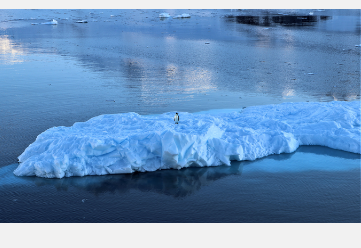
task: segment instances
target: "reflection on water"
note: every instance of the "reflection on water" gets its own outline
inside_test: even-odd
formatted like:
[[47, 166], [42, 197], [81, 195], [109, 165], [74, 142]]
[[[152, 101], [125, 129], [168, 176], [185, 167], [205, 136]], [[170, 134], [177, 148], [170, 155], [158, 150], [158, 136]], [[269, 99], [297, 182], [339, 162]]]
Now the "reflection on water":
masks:
[[7, 64], [19, 63], [24, 62], [23, 58], [24, 52], [25, 54], [24, 49], [21, 45], [14, 43], [12, 39], [7, 35], [0, 35], [0, 64], [4, 63]]
[[300, 146], [297, 151], [289, 154], [271, 155], [258, 160], [254, 162], [249, 162], [247, 161], [243, 163], [244, 168], [244, 172], [256, 172], [279, 173], [295, 173], [309, 171], [319, 171], [323, 172], [330, 171], [347, 171], [360, 169], [360, 163], [361, 155], [342, 151], [320, 146]]
[[332, 31], [351, 32], [360, 33], [360, 11], [357, 9], [343, 9], [335, 10], [337, 9], [319, 10], [293, 10], [289, 9], [287, 10], [239, 10], [224, 16], [227, 22], [233, 22], [243, 24], [262, 26], [267, 27], [271, 26], [273, 27], [278, 25], [283, 26], [317, 26], [318, 29], [323, 30]]
[[253, 161], [236, 162], [229, 166], [201, 168], [189, 168], [178, 170], [164, 170], [152, 172], [117, 175], [77, 177], [57, 179], [49, 179], [34, 177], [16, 177], [13, 172], [17, 164], [0, 167], [0, 203], [0, 222], [94, 222], [173, 222], [252, 222], [262, 223], [309, 222], [360, 222], [360, 155], [335, 150], [317, 146], [299, 147], [295, 153], [274, 155]]
[[175, 197], [186, 197], [201, 189], [201, 187], [205, 186], [217, 180], [233, 175], [241, 175], [242, 171], [242, 166], [239, 161], [231, 166], [225, 166], [201, 168], [190, 168], [178, 170], [164, 170], [152, 172], [114, 175], [77, 177], [65, 178], [58, 180], [49, 179], [34, 177], [23, 178], [29, 183], [33, 183], [40, 187], [45, 186], [55, 186], [58, 191], [66, 190], [70, 187], [74, 187], [80, 189], [90, 192], [96, 195], [107, 192], [116, 193], [125, 193], [132, 189], [143, 191], [150, 191]]
[[313, 25], [317, 22], [321, 20], [325, 20], [333, 18], [329, 16], [327, 16], [299, 15], [280, 15], [272, 16], [268, 15], [264, 16], [252, 16], [244, 15], [246, 16], [241, 15], [239, 16], [231, 15], [227, 15], [226, 17], [228, 21], [234, 21], [238, 23], [245, 24], [264, 26], [269, 26], [277, 24], [284, 25], [302, 25], [300, 26], [309, 25]]
[[145, 192], [149, 191], [171, 196], [176, 197], [184, 197], [189, 196], [198, 191], [203, 187], [221, 179], [225, 179], [230, 176], [238, 176], [241, 181], [243, 177], [242, 174], [255, 173], [295, 173], [309, 171], [325, 171], [339, 172], [359, 169], [361, 154], [355, 154], [320, 146], [300, 146], [296, 152], [276, 155], [271, 155], [267, 157], [253, 161], [232, 161], [231, 166], [204, 167], [199, 167], [187, 168], [179, 170], [162, 170], [153, 172], [126, 174], [98, 176], [74, 177], [58, 179], [50, 179], [35, 177], [17, 177], [12, 174], [17, 165], [6, 166], [0, 169], [1, 187], [5, 187], [12, 184], [23, 185], [31, 185], [39, 187], [54, 187], [59, 191], [66, 191], [72, 187], [78, 189], [87, 191], [95, 195], [99, 195], [107, 192], [125, 194], [133, 189]]

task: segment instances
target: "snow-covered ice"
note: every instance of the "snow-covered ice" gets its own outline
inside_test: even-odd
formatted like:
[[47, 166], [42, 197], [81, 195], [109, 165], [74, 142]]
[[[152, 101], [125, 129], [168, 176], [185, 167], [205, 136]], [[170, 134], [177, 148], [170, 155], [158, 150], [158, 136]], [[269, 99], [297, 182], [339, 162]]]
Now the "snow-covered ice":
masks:
[[360, 154], [360, 101], [346, 102], [335, 101], [327, 103], [286, 103], [275, 105], [253, 106], [245, 109], [223, 110], [213, 110], [195, 113], [179, 112], [180, 122], [176, 126], [173, 121], [174, 111], [158, 115], [140, 115], [136, 113], [110, 114], [95, 117], [85, 122], [79, 122], [70, 127], [59, 126], [51, 128], [40, 134], [35, 141], [18, 157], [20, 164], [13, 173], [18, 176], [35, 176], [53, 178], [58, 178], [74, 176], [97, 175], [153, 171], [161, 169], [178, 169], [191, 166], [207, 166], [230, 165], [230, 160], [253, 160], [273, 154], [288, 153], [294, 152], [300, 145], [319, 145], [350, 152]]
[[162, 13], [158, 15], [160, 16], [158, 17], [163, 18], [167, 18], [171, 17], [169, 13]]

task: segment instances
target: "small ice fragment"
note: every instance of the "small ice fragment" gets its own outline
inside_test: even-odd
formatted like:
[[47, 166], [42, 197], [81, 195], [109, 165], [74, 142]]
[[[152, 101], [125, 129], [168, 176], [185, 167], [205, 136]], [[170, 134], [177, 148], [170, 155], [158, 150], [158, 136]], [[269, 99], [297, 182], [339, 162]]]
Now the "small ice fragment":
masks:
[[170, 14], [168, 13], [163, 13], [159, 14], [159, 17], [162, 18], [169, 18], [170, 16]]
[[110, 15], [110, 17], [114, 17], [114, 15]]
[[87, 20], [79, 20], [81, 21], [76, 21], [76, 23], [88, 23]]
[[53, 20], [49, 22], [42, 23], [40, 24], [51, 25], [57, 25], [58, 23], [54, 18]]
[[176, 17], [172, 17], [175, 19], [180, 18], [190, 18], [190, 15], [189, 14], [183, 13], [183, 14], [175, 16]]
[[205, 44], [211, 44], [209, 42], [205, 42]]
[[361, 43], [360, 45], [355, 45], [355, 47], [361, 47]]
[[308, 73], [308, 75], [314, 75], [314, 73]]
[[83, 204], [87, 199], [82, 199]]

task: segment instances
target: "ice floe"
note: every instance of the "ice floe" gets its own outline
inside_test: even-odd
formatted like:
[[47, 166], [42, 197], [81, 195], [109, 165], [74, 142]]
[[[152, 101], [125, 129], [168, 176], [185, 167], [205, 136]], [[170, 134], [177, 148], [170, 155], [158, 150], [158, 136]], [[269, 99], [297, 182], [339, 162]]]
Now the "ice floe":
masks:
[[179, 15], [172, 17], [175, 19], [184, 18], [188, 18], [192, 17], [188, 14], [184, 13], [180, 15]]
[[49, 22], [42, 23], [40, 24], [53, 25], [57, 25], [58, 23], [54, 18], [53, 20]]
[[158, 15], [160, 16], [158, 17], [163, 18], [167, 18], [171, 17], [169, 13], [162, 13]]
[[36, 176], [50, 178], [58, 178], [76, 176], [114, 174], [153, 171], [161, 169], [177, 169], [193, 166], [209, 166], [230, 165], [230, 160], [253, 160], [273, 154], [288, 153], [294, 152], [300, 145], [318, 145], [360, 154], [360, 101], [344, 102], [335, 101], [326, 103], [286, 103], [275, 105], [254, 106], [243, 109], [227, 110], [213, 110], [196, 113], [179, 112], [180, 120], [179, 124], [175, 125], [173, 119], [175, 112], [170, 112], [158, 115], [140, 115], [136, 113], [110, 114], [94, 117], [85, 122], [79, 122], [70, 127], [59, 126], [48, 129], [39, 135], [34, 143], [30, 144], [18, 158], [20, 163], [14, 173], [18, 176]]
[[48, 25], [57, 25], [58, 24], [58, 20], [57, 22], [54, 18], [53, 20], [49, 22], [39, 23], [30, 23], [33, 25], [37, 25], [41, 24]]

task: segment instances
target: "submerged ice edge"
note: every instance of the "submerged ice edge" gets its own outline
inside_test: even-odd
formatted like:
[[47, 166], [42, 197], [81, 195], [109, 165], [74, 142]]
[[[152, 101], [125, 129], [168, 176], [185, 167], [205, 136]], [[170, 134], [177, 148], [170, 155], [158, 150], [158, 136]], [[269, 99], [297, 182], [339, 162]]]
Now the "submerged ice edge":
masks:
[[285, 103], [277, 105], [256, 106], [232, 112], [224, 112], [217, 110], [200, 113], [179, 112], [180, 120], [178, 125], [174, 124], [173, 118], [174, 112], [165, 113], [160, 115], [143, 116], [133, 113], [103, 115], [92, 118], [85, 122], [76, 123], [70, 127], [53, 127], [40, 134], [37, 138], [19, 157], [20, 164], [13, 173], [18, 176], [36, 176], [50, 178], [57, 178], [77, 176], [115, 174], [151, 171], [163, 169], [179, 169], [192, 166], [209, 166], [230, 165], [230, 160], [253, 160], [273, 154], [288, 153], [294, 152], [300, 145], [319, 145], [350, 152], [360, 154], [360, 100], [351, 102], [305, 103]]

